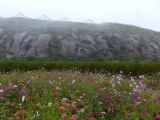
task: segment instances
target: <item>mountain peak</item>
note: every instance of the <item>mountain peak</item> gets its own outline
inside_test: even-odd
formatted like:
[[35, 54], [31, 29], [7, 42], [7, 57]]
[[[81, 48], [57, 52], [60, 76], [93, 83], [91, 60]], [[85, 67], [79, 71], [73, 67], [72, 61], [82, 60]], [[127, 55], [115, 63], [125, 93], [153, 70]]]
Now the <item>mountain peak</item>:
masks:
[[86, 23], [90, 23], [91, 24], [95, 23], [93, 20], [89, 19], [84, 22]]
[[66, 22], [70, 22], [71, 21], [67, 18], [63, 18], [58, 21]]
[[14, 16], [14, 17], [21, 18], [27, 18], [23, 13], [19, 13]]
[[37, 19], [42, 20], [48, 20], [46, 21], [51, 20], [47, 15], [43, 15], [41, 16]]

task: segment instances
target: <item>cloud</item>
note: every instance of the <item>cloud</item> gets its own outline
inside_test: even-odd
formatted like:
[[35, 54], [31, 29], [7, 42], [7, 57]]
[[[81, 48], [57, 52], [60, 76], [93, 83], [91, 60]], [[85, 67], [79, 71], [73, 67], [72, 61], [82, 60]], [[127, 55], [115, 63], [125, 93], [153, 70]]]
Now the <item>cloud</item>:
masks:
[[43, 14], [47, 14], [50, 17], [54, 19], [60, 19], [66, 17], [74, 21], [84, 21], [88, 19], [91, 19], [97, 22], [114, 22], [130, 24], [137, 25], [148, 28], [156, 30], [160, 30], [160, 26], [157, 25], [160, 24], [160, 17], [158, 16], [160, 9], [160, 1], [158, 0], [1, 0], [0, 3], [0, 16], [7, 17], [13, 16], [14, 15], [20, 12], [22, 12], [28, 16], [31, 17], [37, 17]]

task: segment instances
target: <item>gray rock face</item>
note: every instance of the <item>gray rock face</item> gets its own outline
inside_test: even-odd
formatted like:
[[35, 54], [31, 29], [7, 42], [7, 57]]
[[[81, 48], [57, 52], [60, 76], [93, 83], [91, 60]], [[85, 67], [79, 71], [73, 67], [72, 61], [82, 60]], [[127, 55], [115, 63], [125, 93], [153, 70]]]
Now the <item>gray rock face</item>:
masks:
[[[39, 35], [38, 35], [36, 39], [31, 43], [28, 43], [32, 46], [31, 47], [27, 52], [26, 55], [29, 56], [33, 56], [31, 55], [37, 56], [41, 58], [45, 58], [48, 57], [48, 52], [47, 54], [48, 50], [48, 44], [51, 39], [51, 35], [47, 34], [41, 34]], [[26, 45], [25, 43], [24, 45]]]
[[153, 31], [140, 28], [137, 27], [118, 24], [92, 24], [80, 23], [66, 22], [46, 21], [36, 20], [24, 18], [9, 18], [7, 19], [0, 19], [0, 59], [11, 59], [32, 58], [55, 59], [55, 57], [61, 57], [66, 55], [74, 57], [94, 57], [98, 55], [102, 55], [108, 58], [113, 59], [133, 59], [137, 54], [140, 58], [149, 60], [160, 57], [160, 33]]
[[3, 32], [3, 28], [0, 28], [0, 34], [4, 33]]

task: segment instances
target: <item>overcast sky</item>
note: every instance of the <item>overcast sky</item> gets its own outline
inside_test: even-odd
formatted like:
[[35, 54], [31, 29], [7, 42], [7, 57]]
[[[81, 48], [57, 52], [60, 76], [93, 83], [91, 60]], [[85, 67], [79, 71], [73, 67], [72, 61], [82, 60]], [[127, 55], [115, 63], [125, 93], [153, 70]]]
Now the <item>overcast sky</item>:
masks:
[[32, 18], [36, 18], [42, 15], [43, 14], [45, 14], [54, 20], [57, 20], [65, 17], [71, 20], [72, 21], [86, 21], [87, 19], [91, 19], [96, 22], [115, 22], [129, 24], [135, 25], [155, 30], [160, 31], [160, 0], [0, 0], [0, 16], [3, 17], [10, 17], [20, 12], [24, 13], [27, 16]]

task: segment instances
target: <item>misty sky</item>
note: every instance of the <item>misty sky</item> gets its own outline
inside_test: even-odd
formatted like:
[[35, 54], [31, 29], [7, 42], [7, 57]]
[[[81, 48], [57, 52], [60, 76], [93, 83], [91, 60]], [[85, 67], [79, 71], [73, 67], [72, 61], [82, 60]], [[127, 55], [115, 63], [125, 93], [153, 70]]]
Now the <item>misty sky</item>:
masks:
[[10, 17], [15, 15], [20, 12], [24, 13], [27, 16], [32, 18], [36, 18], [44, 14], [45, 14], [54, 20], [57, 20], [65, 17], [71, 20], [72, 21], [78, 21], [82, 22], [88, 20], [86, 19], [91, 19], [96, 22], [116, 22], [121, 23], [130, 24], [159, 31], [160, 31], [160, 0], [0, 0], [0, 16], [3, 17]]

